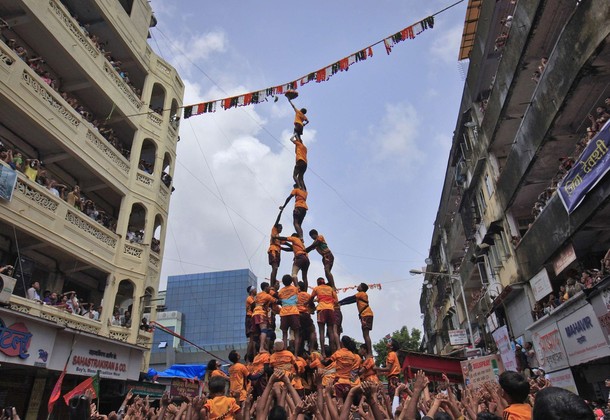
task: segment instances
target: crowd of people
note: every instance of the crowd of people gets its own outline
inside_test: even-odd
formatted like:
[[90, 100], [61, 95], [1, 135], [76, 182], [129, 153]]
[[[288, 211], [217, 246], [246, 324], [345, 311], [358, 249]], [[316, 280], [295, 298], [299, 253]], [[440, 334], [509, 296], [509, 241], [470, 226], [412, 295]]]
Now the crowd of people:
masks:
[[610, 275], [610, 248], [602, 260], [600, 268], [587, 268], [580, 271], [575, 269], [568, 270], [566, 281], [559, 288], [559, 293], [552, 293], [546, 298], [536, 303], [533, 310], [533, 314], [534, 320], [540, 319], [548, 314], [581, 291], [593, 288], [597, 284], [603, 279]]
[[93, 303], [82, 302], [78, 297], [76, 291], [56, 292], [46, 289], [40, 297], [40, 283], [34, 280], [26, 293], [26, 297], [31, 300], [63, 310], [69, 313], [82, 316], [87, 317], [93, 320], [99, 321], [102, 310], [102, 307]]

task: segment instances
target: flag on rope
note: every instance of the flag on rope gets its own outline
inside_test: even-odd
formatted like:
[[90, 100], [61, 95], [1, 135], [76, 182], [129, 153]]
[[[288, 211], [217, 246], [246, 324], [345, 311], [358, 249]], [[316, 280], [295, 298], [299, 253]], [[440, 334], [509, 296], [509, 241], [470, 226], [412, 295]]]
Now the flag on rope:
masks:
[[69, 392], [64, 395], [64, 399], [67, 405], [69, 405], [69, 402], [72, 397], [85, 394], [88, 389], [91, 393], [91, 398], [94, 399], [99, 395], [99, 380], [100, 382], [99, 372], [94, 376], [87, 379], [79, 384], [73, 389]]
[[352, 64], [359, 62], [373, 56], [373, 46], [383, 42], [387, 54], [390, 54], [394, 45], [405, 40], [414, 38], [425, 30], [434, 27], [434, 16], [429, 16], [423, 20], [405, 28], [398, 32], [382, 40], [346, 57], [340, 59], [330, 65], [310, 73], [291, 82], [253, 92], [246, 93], [242, 95], [192, 105], [184, 106], [184, 118], [186, 119], [199, 114], [206, 113], [215, 112], [218, 107], [225, 109], [259, 103], [265, 101], [271, 96], [277, 100], [278, 96], [283, 94], [288, 90], [295, 90], [298, 85], [302, 86], [312, 81], [319, 83], [326, 81], [333, 75], [343, 71], [347, 71]]

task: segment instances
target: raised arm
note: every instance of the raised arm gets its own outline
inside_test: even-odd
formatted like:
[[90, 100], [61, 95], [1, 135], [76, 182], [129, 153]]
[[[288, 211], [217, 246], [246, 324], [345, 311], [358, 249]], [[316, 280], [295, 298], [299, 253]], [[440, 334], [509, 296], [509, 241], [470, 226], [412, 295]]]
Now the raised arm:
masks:
[[419, 370], [415, 376], [415, 380], [413, 392], [413, 395], [406, 407], [401, 413], [399, 420], [415, 420], [415, 416], [418, 402], [423, 391], [428, 385], [429, 381], [423, 371]]
[[292, 198], [293, 196], [293, 194], [290, 194], [285, 201], [285, 203], [281, 206], [279, 207], [282, 211]]

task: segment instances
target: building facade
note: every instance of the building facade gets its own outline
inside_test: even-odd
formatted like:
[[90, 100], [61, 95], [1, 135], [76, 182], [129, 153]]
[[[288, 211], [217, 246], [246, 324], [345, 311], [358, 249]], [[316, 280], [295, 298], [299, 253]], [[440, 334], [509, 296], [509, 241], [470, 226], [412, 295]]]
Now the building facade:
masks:
[[[166, 311], [173, 313], [180, 310], [176, 315], [168, 316], [168, 320], [159, 322], [175, 322], [181, 317], [181, 330], [174, 329], [174, 324], [167, 326], [190, 341], [225, 359], [230, 349], [245, 350], [248, 342], [245, 332], [245, 303], [248, 285], [257, 288], [257, 277], [248, 269], [169, 276], [164, 304]], [[179, 346], [172, 346], [172, 337], [167, 333], [157, 329], [154, 334], [151, 363], [158, 370], [163, 370], [163, 366], [170, 366], [175, 363], [201, 363], [210, 359], [210, 355], [202, 352], [187, 342], [181, 341]]]
[[[600, 371], [608, 372], [610, 349], [607, 334], [601, 332], [605, 312], [592, 306], [591, 295], [606, 295], [603, 279], [610, 273], [601, 260], [609, 258], [610, 239], [608, 203], [610, 199], [610, 177], [606, 175], [610, 101], [610, 46], [610, 5], [604, 1], [578, 2], [525, 2], [469, 0], [459, 58], [470, 61], [435, 224], [426, 271], [442, 275], [427, 274], [425, 280], [433, 286], [423, 288], [420, 305], [424, 318], [424, 348], [432, 354], [465, 355], [466, 348], [450, 343], [450, 330], [467, 329], [467, 313], [470, 319], [474, 344], [484, 353], [501, 352], [506, 368], [517, 369], [512, 342], [533, 342], [538, 363], [559, 386], [567, 385], [587, 398], [607, 398]], [[564, 362], [556, 366], [545, 355], [551, 342]], [[583, 318], [591, 328], [566, 333]], [[587, 357], [570, 357], [573, 352]]]
[[[175, 70], [147, 45], [148, 29], [157, 23], [146, 0], [47, 0], [7, 0], [0, 3], [0, 141], [2, 145], [2, 171], [3, 197], [0, 201], [0, 266], [12, 265], [3, 278], [5, 296], [0, 303], [1, 329], [22, 344], [18, 352], [0, 347], [0, 406], [15, 405], [24, 419], [47, 418], [46, 402], [60, 372], [67, 366], [63, 392], [101, 369], [103, 395], [120, 397], [124, 380], [136, 380], [146, 364], [153, 334], [138, 327], [145, 314], [153, 320], [162, 259], [178, 137], [178, 115], [185, 87]], [[65, 418], [65, 405], [59, 400], [56, 416]]]

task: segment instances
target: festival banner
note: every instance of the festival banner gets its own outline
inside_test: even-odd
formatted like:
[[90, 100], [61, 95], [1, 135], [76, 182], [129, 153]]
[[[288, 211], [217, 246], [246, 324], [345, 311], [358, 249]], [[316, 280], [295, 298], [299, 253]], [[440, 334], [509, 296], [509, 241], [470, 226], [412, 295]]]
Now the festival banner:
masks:
[[498, 377], [504, 370], [502, 363], [498, 355], [489, 355], [467, 360], [460, 362], [464, 379], [465, 385], [470, 388], [474, 388], [481, 386], [487, 382], [498, 382]]
[[589, 191], [593, 189], [597, 184], [606, 174], [610, 168], [610, 155], [607, 150], [610, 146], [610, 120], [603, 127], [594, 137], [589, 143], [581, 155], [562, 181], [557, 190], [562, 201], [568, 213], [572, 213], [582, 202]]
[[11, 202], [13, 192], [16, 184], [17, 176], [17, 172], [10, 167], [0, 164], [0, 199], [2, 199]]
[[505, 370], [511, 370], [516, 371], [517, 367], [515, 353], [515, 347], [511, 341], [506, 324], [493, 332], [492, 335], [495, 341], [503, 363]]
[[288, 91], [296, 90], [298, 86], [302, 86], [312, 81], [319, 83], [326, 81], [332, 76], [340, 72], [349, 70], [350, 66], [373, 56], [373, 47], [379, 44], [384, 43], [386, 53], [390, 54], [392, 49], [397, 43], [414, 38], [425, 30], [434, 28], [434, 16], [430, 16], [390, 36], [320, 69], [309, 73], [290, 82], [237, 96], [184, 106], [183, 116], [186, 119], [199, 114], [215, 112], [219, 108], [226, 109], [264, 102], [270, 97], [276, 98]]

